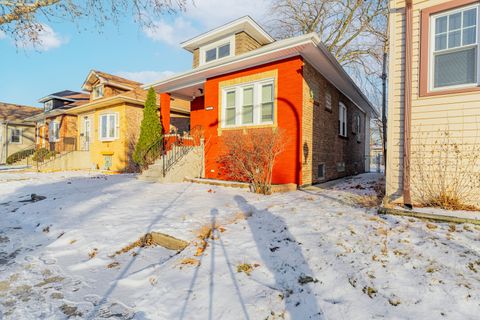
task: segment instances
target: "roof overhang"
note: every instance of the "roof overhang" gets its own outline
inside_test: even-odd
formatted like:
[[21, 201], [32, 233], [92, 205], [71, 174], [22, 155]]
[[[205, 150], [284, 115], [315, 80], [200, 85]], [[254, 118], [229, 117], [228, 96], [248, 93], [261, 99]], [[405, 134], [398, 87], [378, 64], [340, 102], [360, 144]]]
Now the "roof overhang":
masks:
[[123, 84], [110, 80], [107, 79], [96, 73], [95, 70], [91, 70], [88, 75], [86, 79], [82, 85], [82, 89], [89, 92], [93, 90], [93, 85], [96, 81], [98, 79], [101, 85], [107, 85], [127, 90], [131, 90], [135, 88], [134, 86], [130, 86]]
[[145, 89], [152, 87], [159, 93], [172, 93], [180, 88], [184, 88], [193, 87], [213, 77], [280, 60], [295, 56], [301, 56], [325, 77], [330, 82], [359, 108], [364, 112], [370, 115], [378, 116], [377, 112], [362, 92], [350, 77], [322, 43], [316, 33], [308, 34], [275, 42], [244, 54], [223, 59], [205, 66], [201, 66], [192, 70], [182, 73], [174, 75], [161, 81], [142, 86]]
[[199, 47], [224, 37], [244, 31], [261, 44], [263, 45], [271, 43], [275, 41], [266, 31], [249, 16], [245, 16], [214, 29], [181, 43], [182, 48], [191, 52]]
[[47, 112], [44, 112], [24, 119], [27, 121], [32, 121], [36, 122], [38, 121], [42, 121], [48, 118], [64, 114], [66, 114], [69, 109], [65, 109], [58, 108], [54, 109], [53, 109]]
[[67, 98], [59, 96], [53, 95], [48, 95], [38, 100], [39, 103], [43, 103], [50, 100], [55, 99], [67, 101], [71, 102], [75, 102], [76, 101], [75, 99]]

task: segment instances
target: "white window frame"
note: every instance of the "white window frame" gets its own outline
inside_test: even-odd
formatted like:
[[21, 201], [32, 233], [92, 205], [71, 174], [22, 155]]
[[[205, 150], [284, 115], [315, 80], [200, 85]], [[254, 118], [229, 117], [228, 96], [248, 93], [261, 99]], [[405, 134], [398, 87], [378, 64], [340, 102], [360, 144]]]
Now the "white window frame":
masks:
[[[339, 112], [339, 130], [338, 134], [342, 137], [348, 137], [348, 118], [347, 109], [346, 105], [342, 102], [339, 102], [339, 108], [338, 106]], [[343, 128], [342, 124], [343, 125], [344, 123], [345, 127]]]
[[[93, 99], [98, 99], [103, 97], [104, 95], [104, 85], [102, 84], [101, 84], [94, 86], [92, 89], [92, 95]], [[100, 88], [101, 90], [101, 94], [98, 94], [98, 92], [96, 90]]]
[[[22, 144], [22, 135], [23, 131], [22, 128], [10, 128], [10, 130], [8, 140], [10, 144]], [[19, 141], [17, 142], [12, 140], [13, 136], [13, 132], [15, 131], [19, 131], [18, 132]]]
[[[231, 36], [219, 40], [204, 46], [200, 47], [199, 52], [199, 59], [200, 65], [208, 64], [217, 61], [233, 56], [234, 56], [235, 48], [235, 35], [231, 35]], [[218, 48], [230, 43], [230, 50], [229, 55], [226, 56], [221, 58], [218, 58]], [[216, 58], [208, 62], [206, 60], [206, 52], [214, 48], [216, 48]]]
[[[99, 141], [107, 142], [110, 141], [114, 141], [118, 139], [119, 139], [119, 113], [117, 112], [113, 112], [108, 113], [104, 113], [100, 115], [99, 116], [99, 129], [98, 133]], [[114, 135], [113, 137], [109, 136], [110, 129], [110, 121], [109, 121], [111, 116], [115, 117], [115, 126]], [[103, 117], [107, 117], [107, 129], [106, 127], [107, 136], [103, 137], [102, 135], [103, 131], [102, 120]]]
[[57, 121], [51, 121], [49, 125], [49, 142], [56, 142], [60, 141], [60, 123]]
[[[221, 127], [224, 128], [249, 127], [271, 125], [275, 123], [275, 111], [276, 105], [275, 82], [273, 78], [264, 79], [240, 84], [232, 86], [223, 87], [222, 92]], [[262, 104], [262, 96], [261, 94], [263, 85], [272, 85], [272, 92], [273, 96], [272, 99], [273, 108], [272, 113], [272, 120], [268, 121], [262, 122], [261, 118]], [[243, 114], [242, 112], [243, 102], [243, 89], [253, 87], [253, 123], [246, 124], [242, 124], [243, 120], [242, 118]], [[235, 125], [227, 125], [226, 121], [227, 111], [226, 113], [227, 93], [235, 91]]]
[[[429, 91], [434, 92], [456, 89], [470, 88], [480, 86], [480, 4], [475, 4], [473, 5], [465, 6], [443, 12], [438, 14], [434, 14], [430, 16], [429, 27], [430, 32], [429, 39], [429, 76], [428, 83]], [[446, 53], [464, 50], [464, 48], [471, 48], [476, 47], [477, 53], [477, 79], [476, 83], [440, 87], [436, 88], [434, 86], [434, 65], [435, 61], [434, 57], [435, 53]], [[436, 26], [435, 21], [439, 18], [461, 12], [467, 11], [476, 7], [477, 12], [476, 37], [476, 42], [477, 43], [463, 46], [463, 32], [461, 32], [461, 46], [454, 48], [448, 48], [437, 51], [435, 49]], [[447, 32], [449, 27], [447, 21]], [[462, 14], [462, 23], [463, 21], [463, 12]], [[448, 36], [447, 38], [447, 47], [448, 45]], [[459, 30], [463, 31], [463, 28]]]
[[51, 100], [49, 100], [44, 103], [44, 111], [47, 112], [53, 109], [53, 99]]
[[330, 89], [326, 89], [325, 94], [325, 108], [329, 110], [333, 109], [332, 108], [332, 95]]

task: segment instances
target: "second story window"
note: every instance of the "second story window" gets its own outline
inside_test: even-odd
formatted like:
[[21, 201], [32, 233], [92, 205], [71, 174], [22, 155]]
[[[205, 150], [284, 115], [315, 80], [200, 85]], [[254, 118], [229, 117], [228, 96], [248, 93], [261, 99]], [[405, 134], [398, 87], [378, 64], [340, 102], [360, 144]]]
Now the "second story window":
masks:
[[329, 110], [331, 110], [332, 106], [332, 98], [331, 93], [329, 89], [328, 88], [325, 92], [325, 108]]
[[93, 99], [95, 99], [103, 97], [104, 93], [104, 89], [103, 85], [98, 85], [92, 88], [94, 89], [92, 91]]
[[52, 109], [53, 107], [53, 100], [48, 100], [50, 101], [46, 101], [44, 104], [44, 111], [46, 112]]
[[478, 44], [478, 5], [453, 10], [433, 16], [431, 18], [431, 64], [430, 85], [432, 90], [448, 88], [458, 88], [477, 85], [479, 69], [478, 64], [479, 45]]
[[214, 43], [205, 46], [200, 48], [201, 64], [207, 63], [227, 57], [234, 55], [232, 51], [234, 47], [234, 36], [227, 39], [223, 39]]

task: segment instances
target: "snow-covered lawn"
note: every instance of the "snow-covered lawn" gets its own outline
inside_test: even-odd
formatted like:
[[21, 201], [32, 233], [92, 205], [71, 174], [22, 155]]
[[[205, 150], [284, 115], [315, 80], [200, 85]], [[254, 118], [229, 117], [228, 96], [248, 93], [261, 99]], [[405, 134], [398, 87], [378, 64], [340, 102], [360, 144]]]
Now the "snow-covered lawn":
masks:
[[[79, 172], [46, 174], [0, 173], [0, 319], [62, 319], [66, 318], [113, 319], [368, 319], [478, 319], [480, 314], [480, 230], [478, 226], [435, 223], [401, 217], [378, 217], [375, 210], [357, 206], [357, 195], [372, 195], [377, 174], [366, 174], [325, 189], [311, 188], [307, 190], [269, 196], [259, 196], [243, 190], [196, 184], [153, 184], [140, 181], [129, 175], [104, 176]], [[192, 243], [183, 252], [177, 253], [157, 246], [138, 248], [115, 256], [116, 252], [151, 230], [166, 233]], [[202, 254], [202, 241], [197, 238], [199, 231], [213, 225], [217, 227]], [[32, 192], [47, 199], [30, 202]]]

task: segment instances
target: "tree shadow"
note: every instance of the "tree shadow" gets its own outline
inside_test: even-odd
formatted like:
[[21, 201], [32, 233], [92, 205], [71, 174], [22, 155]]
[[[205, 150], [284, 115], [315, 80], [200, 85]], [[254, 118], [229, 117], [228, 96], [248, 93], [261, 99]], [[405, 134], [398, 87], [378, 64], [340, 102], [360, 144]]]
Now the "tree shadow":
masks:
[[280, 217], [274, 215], [266, 209], [260, 210], [248, 203], [246, 199], [240, 195], [236, 195], [234, 199], [240, 209], [246, 214], [251, 215], [247, 220], [249, 226], [259, 252], [264, 264], [270, 271], [273, 275], [275, 280], [275, 288], [283, 294], [286, 309], [292, 320], [324, 319], [323, 312], [317, 302], [315, 295], [312, 291], [312, 288], [318, 280], [313, 278], [313, 273], [308, 264], [303, 254], [301, 245], [289, 231], [286, 222]]

